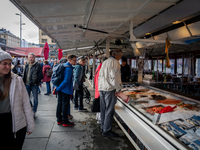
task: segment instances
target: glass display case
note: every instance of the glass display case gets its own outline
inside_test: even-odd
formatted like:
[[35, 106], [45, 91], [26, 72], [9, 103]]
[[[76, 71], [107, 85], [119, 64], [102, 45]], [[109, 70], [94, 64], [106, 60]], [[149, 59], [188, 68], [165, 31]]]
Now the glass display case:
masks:
[[[173, 145], [175, 149], [199, 149], [200, 145], [200, 105], [199, 101], [184, 97], [180, 95], [175, 95], [171, 93], [149, 86], [136, 86], [133, 84], [127, 84], [123, 86], [122, 93], [128, 97], [128, 101], [122, 97], [118, 96], [118, 103], [119, 105], [123, 104], [125, 111], [127, 112], [126, 108], [132, 111], [128, 112], [131, 113], [136, 114], [137, 117], [142, 120], [143, 123], [153, 128], [153, 132], [157, 132], [163, 138], [167, 141], [172, 145]], [[121, 119], [123, 120], [123, 116]]]

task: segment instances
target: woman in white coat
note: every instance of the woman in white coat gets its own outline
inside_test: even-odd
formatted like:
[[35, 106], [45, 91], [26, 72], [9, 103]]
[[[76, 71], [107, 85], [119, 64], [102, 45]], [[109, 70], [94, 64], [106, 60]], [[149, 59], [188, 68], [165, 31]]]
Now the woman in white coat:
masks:
[[7, 149], [12, 149], [21, 150], [23, 145], [26, 133], [26, 131], [28, 135], [32, 133], [35, 129], [35, 125], [32, 112], [28, 94], [27, 92], [24, 84], [21, 77], [11, 72], [11, 68], [12, 58], [10, 54], [0, 49], [0, 137], [1, 147]]

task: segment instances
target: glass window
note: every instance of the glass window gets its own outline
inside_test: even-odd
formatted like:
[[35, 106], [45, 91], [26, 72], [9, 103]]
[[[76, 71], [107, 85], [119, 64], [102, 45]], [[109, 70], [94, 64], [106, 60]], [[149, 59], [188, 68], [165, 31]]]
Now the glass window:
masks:
[[42, 32], [42, 35], [48, 35], [46, 33]]
[[131, 66], [132, 68], [136, 68], [136, 60], [134, 59], [132, 59], [132, 63]]
[[47, 41], [47, 39], [42, 39], [42, 43], [46, 43]]
[[144, 68], [144, 70], [148, 71], [151, 70], [151, 60], [149, 60], [145, 63]]
[[[176, 59], [170, 59], [170, 66], [172, 67], [168, 68], [166, 66], [166, 73], [169, 73], [174, 74], [175, 60]], [[163, 68], [163, 72], [165, 72], [165, 61], [164, 59]]]
[[162, 72], [162, 60], [158, 60], [158, 68], [159, 72]]
[[188, 58], [184, 58], [184, 74], [188, 75], [186, 74], [188, 74], [188, 69], [189, 59]]
[[153, 60], [153, 70], [156, 71], [157, 71], [157, 60]]
[[200, 58], [196, 58], [196, 67], [195, 72], [197, 77], [200, 77]]
[[182, 74], [182, 58], [178, 58], [180, 59], [177, 59], [177, 72], [178, 74]]

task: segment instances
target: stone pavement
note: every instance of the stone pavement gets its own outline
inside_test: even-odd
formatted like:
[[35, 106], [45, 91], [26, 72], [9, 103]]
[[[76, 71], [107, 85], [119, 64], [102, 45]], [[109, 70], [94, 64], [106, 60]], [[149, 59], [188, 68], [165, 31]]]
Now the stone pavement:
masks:
[[[91, 101], [89, 105], [84, 102], [85, 109], [86, 107], [90, 112], [79, 112], [73, 109], [73, 103], [71, 103], [71, 114], [75, 117], [71, 120], [75, 123], [75, 127], [64, 127], [57, 125], [56, 118], [56, 113], [57, 99], [55, 95], [45, 96], [44, 93], [46, 93], [46, 84], [43, 84], [41, 89], [42, 93], [39, 96], [39, 101], [37, 115], [38, 117], [35, 119], [36, 129], [31, 135], [27, 135], [23, 146], [23, 150], [133, 150], [135, 149], [125, 135], [114, 121], [113, 124], [113, 131], [119, 133], [120, 137], [116, 139], [103, 137], [100, 131], [100, 125], [96, 123], [96, 118], [95, 120], [96, 113], [93, 113], [90, 111], [92, 102]], [[88, 83], [86, 83], [91, 94], [92, 100], [94, 97], [94, 90], [90, 87]]]

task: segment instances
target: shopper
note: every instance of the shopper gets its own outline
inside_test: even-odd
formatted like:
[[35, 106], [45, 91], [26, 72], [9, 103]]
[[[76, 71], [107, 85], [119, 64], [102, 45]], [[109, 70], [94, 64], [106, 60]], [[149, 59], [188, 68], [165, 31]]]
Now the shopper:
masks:
[[112, 124], [114, 112], [115, 111], [114, 108], [115, 105], [117, 100], [116, 95], [120, 90], [122, 85], [121, 81], [120, 70], [120, 66], [119, 61], [121, 58], [123, 54], [121, 49], [117, 49], [112, 52], [112, 56], [105, 61], [104, 62], [100, 70], [98, 82], [98, 86], [100, 93], [100, 100], [101, 120], [101, 124], [102, 134], [103, 136], [114, 137], [118, 137], [119, 135], [115, 133], [111, 130], [112, 128]]
[[13, 73], [17, 74], [18, 76], [22, 76], [23, 72], [23, 67], [21, 65], [19, 59], [18, 61], [14, 68], [13, 69]]
[[57, 88], [55, 86], [55, 89], [58, 93], [58, 101], [56, 114], [57, 120], [57, 124], [59, 125], [63, 124], [64, 127], [73, 126], [74, 126], [74, 123], [70, 122], [68, 118], [68, 109], [70, 101], [70, 95], [74, 94], [73, 93], [73, 69], [72, 65], [75, 65], [76, 63], [76, 56], [74, 55], [68, 55], [68, 62], [64, 64], [66, 66], [64, 72], [64, 78], [62, 82]]
[[86, 61], [87, 60], [83, 57], [82, 57], [77, 61], [79, 62], [75, 65], [74, 70], [74, 81], [73, 86], [75, 91], [74, 102], [75, 106], [74, 104], [74, 109], [80, 111], [86, 111], [88, 110], [83, 107], [83, 84], [85, 77], [85, 71], [83, 67], [85, 65]]
[[[98, 67], [95, 72], [94, 82], [95, 86], [95, 99], [98, 99], [100, 96], [98, 88], [98, 82], [99, 74], [102, 64], [107, 58], [108, 57], [103, 57], [100, 61], [100, 63]], [[101, 122], [101, 116], [100, 118], [101, 113], [99, 111], [96, 115], [97, 123], [100, 124]]]
[[[70, 107], [70, 103], [69, 101], [68, 112], [68, 118], [69, 120], [73, 118], [72, 114], [71, 116]], [[66, 58], [62, 58], [60, 61], [60, 65], [61, 64], [67, 63], [67, 59]], [[57, 86], [53, 85], [53, 89]], [[57, 94], [56, 92], [55, 94]]]
[[15, 74], [11, 72], [11, 67], [12, 59], [11, 55], [6, 52], [2, 50], [0, 50], [0, 133], [1, 149], [6, 149], [10, 150], [12, 149], [21, 150], [23, 145], [26, 134], [27, 131], [28, 135], [32, 133], [35, 129], [35, 125], [33, 117], [33, 115], [30, 104], [28, 94], [24, 85], [22, 78]]
[[126, 57], [122, 57], [121, 73], [121, 78], [122, 82], [129, 82], [130, 76], [131, 74], [130, 67], [127, 63], [127, 58]]
[[42, 72], [41, 65], [37, 62], [35, 61], [35, 57], [34, 53], [29, 53], [28, 56], [28, 61], [25, 67], [24, 75], [23, 76], [23, 80], [26, 86], [27, 91], [30, 98], [30, 94], [32, 91], [33, 96], [34, 106], [31, 101], [30, 99], [31, 106], [33, 107], [33, 112], [34, 118], [36, 117], [36, 113], [38, 104], [38, 87], [41, 81], [42, 77]]
[[43, 94], [46, 95], [50, 95], [51, 93], [51, 85], [50, 87], [51, 76], [48, 76], [48, 75], [47, 71], [51, 70], [52, 72], [52, 69], [49, 64], [47, 60], [44, 61], [43, 72], [43, 82], [46, 82], [47, 93]]

